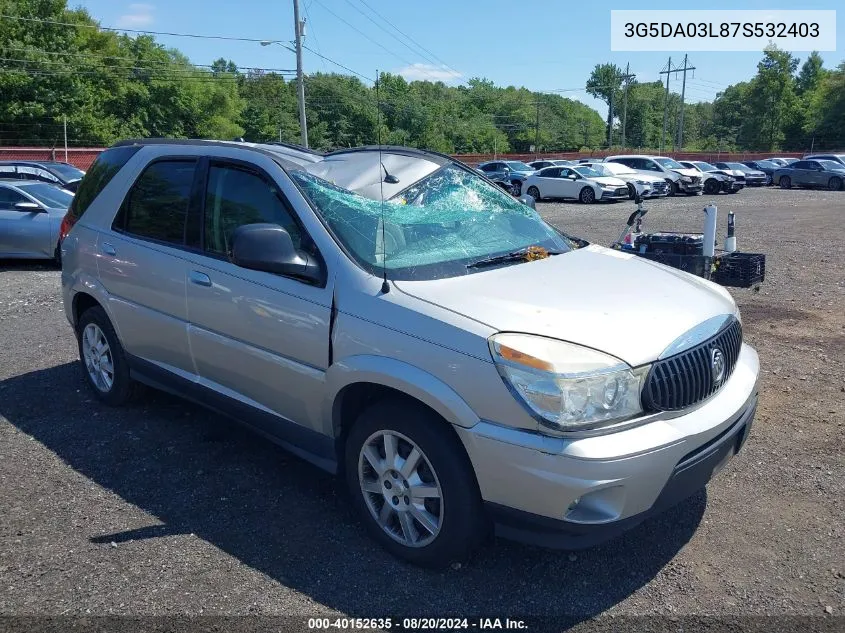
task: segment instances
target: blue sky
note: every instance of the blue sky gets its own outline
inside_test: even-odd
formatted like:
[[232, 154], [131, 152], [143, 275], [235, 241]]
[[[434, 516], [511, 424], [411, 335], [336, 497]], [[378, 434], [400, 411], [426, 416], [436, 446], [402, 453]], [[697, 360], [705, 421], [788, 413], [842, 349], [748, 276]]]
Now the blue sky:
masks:
[[[610, 52], [610, 9], [676, 9], [683, 8], [732, 9], [835, 9], [842, 6], [838, 0], [811, 1], [754, 0], [726, 2], [713, 1], [704, 6], [642, 0], [635, 6], [628, 2], [569, 2], [545, 0], [475, 0], [299, 0], [308, 24], [305, 45], [370, 78], [377, 70], [401, 73], [409, 79], [441, 79], [455, 85], [473, 77], [485, 77], [500, 85], [517, 85], [540, 91], [560, 91], [565, 96], [581, 100], [605, 113], [606, 109], [582, 89], [594, 64], [611, 61], [623, 67], [629, 62], [639, 81], [655, 81], [670, 54], [674, 63], [681, 62], [684, 52]], [[291, 0], [181, 0], [132, 2], [121, 0], [69, 0], [69, 6], [84, 6], [103, 26], [278, 40], [293, 40], [293, 13]], [[159, 36], [160, 43], [178, 48], [196, 64], [208, 64], [217, 57], [231, 58], [239, 66], [295, 68], [294, 54], [276, 46], [263, 47], [254, 42], [225, 41]], [[760, 53], [697, 52], [690, 55], [690, 63], [698, 69], [688, 77], [686, 93], [689, 101], [708, 100], [728, 85], [753, 76]], [[845, 10], [837, 21], [837, 51], [822, 53], [826, 67], [833, 67], [845, 58]], [[305, 50], [304, 63], [306, 72], [342, 70]], [[414, 40], [410, 41], [382, 21], [380, 15]], [[673, 79], [669, 88], [680, 92], [680, 82]], [[807, 53], [794, 53], [803, 59]]]

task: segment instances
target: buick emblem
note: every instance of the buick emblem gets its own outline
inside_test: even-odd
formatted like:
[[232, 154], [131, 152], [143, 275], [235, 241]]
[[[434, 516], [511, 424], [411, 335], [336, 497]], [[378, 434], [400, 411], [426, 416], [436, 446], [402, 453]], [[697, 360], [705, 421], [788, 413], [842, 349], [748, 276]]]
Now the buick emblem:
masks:
[[726, 364], [724, 355], [721, 349], [717, 348], [713, 348], [711, 352], [711, 371], [713, 384], [717, 385], [721, 383], [725, 376]]

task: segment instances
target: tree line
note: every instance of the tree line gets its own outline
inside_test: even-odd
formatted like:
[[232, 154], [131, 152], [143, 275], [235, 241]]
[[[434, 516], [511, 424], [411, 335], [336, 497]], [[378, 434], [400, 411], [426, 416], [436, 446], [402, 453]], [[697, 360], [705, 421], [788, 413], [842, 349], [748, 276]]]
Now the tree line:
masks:
[[[299, 134], [295, 82], [289, 71], [240, 67], [224, 57], [206, 66], [193, 64], [180, 51], [162, 46], [150, 35], [131, 36], [103, 30], [84, 9], [68, 9], [67, 0], [0, 0], [0, 41], [0, 145], [61, 145], [66, 121], [69, 145], [100, 146], [131, 137], [186, 137], [298, 142]], [[542, 153], [607, 147], [606, 123], [597, 111], [574, 99], [511, 86], [501, 87], [486, 79], [472, 78], [465, 85], [449, 86], [441, 82], [407, 81], [399, 75], [382, 73], [377, 88], [365, 78], [348, 74], [312, 73], [305, 80], [309, 141], [313, 148], [328, 149], [380, 142], [426, 148], [448, 153], [529, 152], [534, 145]], [[834, 70], [823, 69], [819, 55], [811, 54], [798, 72], [798, 60], [786, 52], [767, 49], [754, 78], [728, 88], [711, 103], [686, 104], [684, 148], [706, 150], [801, 149], [845, 145], [845, 64]], [[660, 83], [633, 83], [627, 88], [626, 143], [629, 147], [658, 148], [663, 127], [664, 89]], [[587, 82], [586, 92], [615, 105], [611, 120], [613, 144], [621, 140], [622, 71], [612, 64], [599, 64]], [[669, 140], [679, 111], [679, 97], [669, 93]]]

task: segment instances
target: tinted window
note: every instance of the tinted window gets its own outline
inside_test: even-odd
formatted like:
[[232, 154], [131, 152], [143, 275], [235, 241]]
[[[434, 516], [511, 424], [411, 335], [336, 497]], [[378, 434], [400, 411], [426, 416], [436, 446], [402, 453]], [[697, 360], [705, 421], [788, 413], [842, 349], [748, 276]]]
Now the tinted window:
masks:
[[562, 169], [558, 167], [553, 167], [551, 168], [547, 168], [542, 170], [539, 174], [541, 177], [548, 178], [555, 178], [560, 177]]
[[28, 201], [25, 196], [22, 195], [16, 191], [5, 187], [0, 187], [0, 210], [9, 210], [13, 208], [15, 203]]
[[140, 146], [127, 146], [108, 149], [100, 154], [79, 184], [73, 201], [69, 209], [68, 213], [77, 219], [81, 217], [94, 200], [110, 181], [134, 154], [140, 150]]
[[191, 160], [158, 161], [148, 166], [134, 184], [127, 197], [122, 208], [123, 222], [121, 227], [120, 216], [115, 222], [115, 228], [121, 228], [127, 232], [138, 236], [181, 245], [184, 240], [185, 225], [190, 195], [195, 172], [196, 162]]
[[204, 233], [206, 250], [212, 252], [229, 256], [231, 251], [233, 231], [240, 226], [255, 223], [269, 223], [278, 224], [285, 228], [291, 236], [294, 246], [299, 248], [301, 243], [301, 231], [283, 202], [278, 188], [257, 174], [237, 167], [212, 165], [210, 168], [206, 196]]
[[60, 163], [50, 164], [50, 169], [57, 173], [67, 180], [77, 180], [82, 178], [85, 174], [85, 172], [75, 167], [76, 166]]
[[798, 161], [790, 165], [791, 168], [796, 169], [803, 169], [805, 170], [813, 168], [809, 161]]
[[488, 172], [495, 171], [495, 166], [492, 164], [488, 164], [480, 166], [480, 169], [485, 172]]

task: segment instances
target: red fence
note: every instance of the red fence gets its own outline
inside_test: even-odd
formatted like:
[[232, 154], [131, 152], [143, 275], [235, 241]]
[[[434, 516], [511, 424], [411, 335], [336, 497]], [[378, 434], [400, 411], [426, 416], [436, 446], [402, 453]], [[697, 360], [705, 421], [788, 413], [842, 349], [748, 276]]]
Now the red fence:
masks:
[[[65, 149], [60, 149], [25, 147], [0, 147], [0, 160], [16, 160], [45, 161], [50, 160], [65, 161]], [[87, 170], [99, 154], [104, 148], [69, 148], [67, 152], [67, 161], [80, 169]]]
[[[536, 158], [572, 159], [587, 158], [600, 158], [623, 151], [574, 152], [527, 154], [484, 154], [467, 154], [453, 156], [466, 164], [475, 164], [493, 159], [530, 161]], [[0, 147], [0, 160], [65, 160], [65, 149], [58, 149], [26, 147]], [[739, 153], [717, 152], [670, 152], [666, 154], [680, 160], [724, 161], [734, 161], [757, 160], [769, 157], [773, 153], [753, 152]], [[88, 169], [103, 148], [68, 148], [67, 161], [82, 169]], [[804, 153], [788, 152], [775, 152], [779, 156], [801, 158]], [[630, 153], [651, 153], [646, 150], [635, 152], [631, 149]]]

